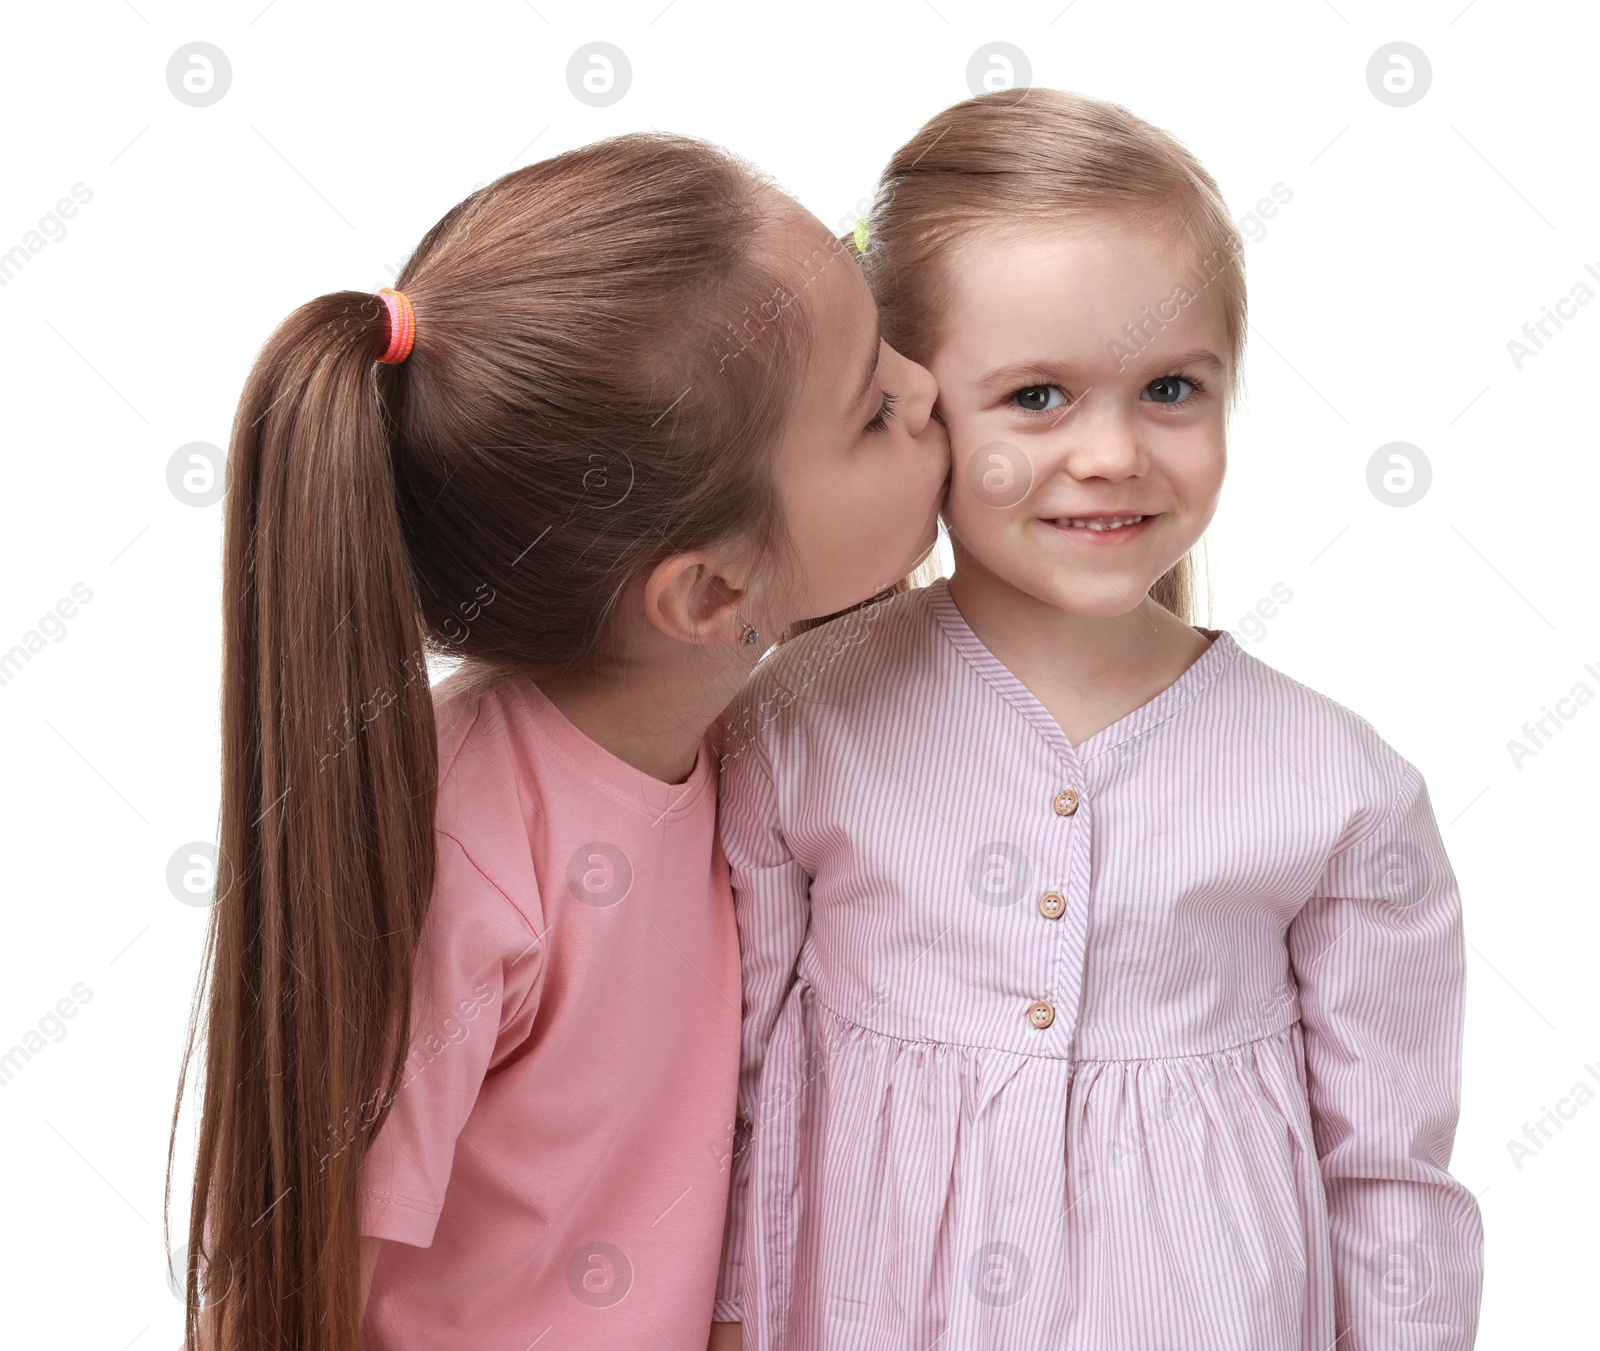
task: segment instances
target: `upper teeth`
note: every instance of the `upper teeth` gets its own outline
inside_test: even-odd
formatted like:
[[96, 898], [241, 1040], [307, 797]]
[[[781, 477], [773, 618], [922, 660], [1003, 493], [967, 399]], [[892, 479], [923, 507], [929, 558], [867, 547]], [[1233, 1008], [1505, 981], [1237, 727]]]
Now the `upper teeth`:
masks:
[[1109, 530], [1125, 525], [1137, 523], [1145, 519], [1142, 515], [1101, 518], [1068, 518], [1065, 523], [1070, 526], [1095, 530]]

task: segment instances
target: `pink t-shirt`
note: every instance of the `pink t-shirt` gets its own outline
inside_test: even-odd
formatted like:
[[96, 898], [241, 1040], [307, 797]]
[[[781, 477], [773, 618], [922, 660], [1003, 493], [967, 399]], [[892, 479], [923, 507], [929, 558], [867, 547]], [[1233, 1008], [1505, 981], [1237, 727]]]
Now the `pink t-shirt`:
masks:
[[462, 670], [434, 689], [440, 748], [436, 883], [419, 958], [411, 1047], [400, 1091], [365, 1163], [361, 1234], [382, 1237], [363, 1332], [368, 1351], [511, 1351], [663, 1346], [699, 1351], [708, 1337], [726, 1202], [740, 1044], [740, 952], [725, 860], [716, 839], [716, 755], [704, 744], [689, 780], [672, 786], [643, 774], [588, 739], [531, 683], [506, 682], [474, 692]]

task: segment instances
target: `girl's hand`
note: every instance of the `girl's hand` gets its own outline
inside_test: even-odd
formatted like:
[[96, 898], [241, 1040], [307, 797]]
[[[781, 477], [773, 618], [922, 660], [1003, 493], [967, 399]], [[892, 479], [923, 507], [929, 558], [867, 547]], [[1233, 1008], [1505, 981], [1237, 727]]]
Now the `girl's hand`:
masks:
[[708, 1351], [742, 1351], [742, 1323], [713, 1322], [711, 1326]]

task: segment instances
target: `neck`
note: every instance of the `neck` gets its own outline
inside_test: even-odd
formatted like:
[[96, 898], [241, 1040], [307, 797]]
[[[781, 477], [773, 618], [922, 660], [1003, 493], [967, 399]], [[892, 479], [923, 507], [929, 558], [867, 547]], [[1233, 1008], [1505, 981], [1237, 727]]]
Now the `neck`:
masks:
[[1166, 665], [1176, 657], [1192, 660], [1197, 648], [1202, 651], [1208, 640], [1146, 594], [1121, 614], [1077, 615], [1017, 588], [976, 562], [968, 552], [956, 547], [956, 567], [948, 583], [950, 594], [970, 628], [991, 653], [1031, 688], [1087, 693], [1122, 688], [1138, 673]]
[[555, 681], [539, 680], [539, 688], [580, 731], [612, 754], [651, 777], [668, 784], [682, 783], [692, 774], [707, 729], [748, 677], [751, 659], [734, 659], [705, 649], [680, 647], [668, 652], [636, 658], [615, 669]]

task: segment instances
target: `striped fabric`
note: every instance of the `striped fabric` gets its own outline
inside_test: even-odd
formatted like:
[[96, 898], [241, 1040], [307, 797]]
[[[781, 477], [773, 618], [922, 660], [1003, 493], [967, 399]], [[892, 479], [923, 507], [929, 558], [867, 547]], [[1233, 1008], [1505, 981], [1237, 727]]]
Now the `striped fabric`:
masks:
[[941, 580], [811, 631], [768, 657], [727, 712], [720, 821], [735, 890], [745, 991], [740, 1116], [715, 1319], [743, 1321], [745, 1350], [1067, 1348], [1077, 1351], [1330, 1351], [1466, 1351], [1474, 1342], [1481, 1285], [1482, 1226], [1475, 1199], [1447, 1170], [1457, 1116], [1465, 957], [1459, 896], [1421, 776], [1365, 720], [1244, 652], [1226, 631], [1164, 692], [1074, 748], [1034, 695], [977, 640]]

